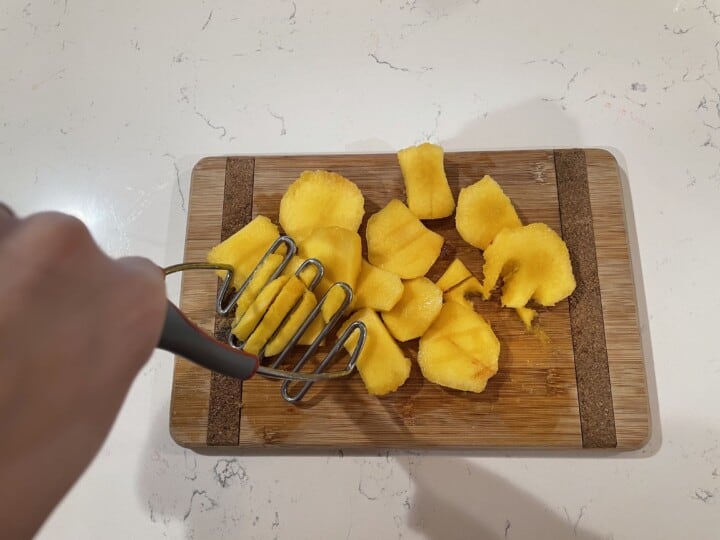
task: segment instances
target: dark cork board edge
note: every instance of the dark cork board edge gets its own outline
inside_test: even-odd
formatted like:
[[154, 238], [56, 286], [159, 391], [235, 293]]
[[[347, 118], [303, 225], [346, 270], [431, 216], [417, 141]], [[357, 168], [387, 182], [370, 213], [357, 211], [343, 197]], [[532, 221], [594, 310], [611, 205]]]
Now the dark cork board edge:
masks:
[[[211, 378], [207, 432], [206, 439], [208, 446], [235, 446], [239, 445], [240, 419], [240, 412], [242, 400], [242, 381], [213, 372]], [[226, 166], [221, 231], [221, 241], [227, 238], [250, 221], [252, 217], [252, 209], [255, 159], [247, 158], [228, 158]], [[224, 342], [229, 331], [229, 319], [217, 317], [215, 321], [215, 337]]]
[[588, 178], [585, 154], [584, 150], [556, 150], [554, 155], [562, 233], [569, 250], [572, 264], [578, 286], [569, 299], [569, 309], [583, 447], [588, 448], [616, 448], [617, 439], [602, 306]]

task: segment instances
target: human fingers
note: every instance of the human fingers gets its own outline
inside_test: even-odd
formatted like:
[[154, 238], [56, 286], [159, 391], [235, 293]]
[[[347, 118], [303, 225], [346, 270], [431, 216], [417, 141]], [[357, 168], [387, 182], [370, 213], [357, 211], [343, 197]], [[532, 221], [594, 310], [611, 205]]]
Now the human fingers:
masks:
[[137, 359], [141, 364], [145, 362], [159, 341], [161, 332], [165, 317], [167, 300], [165, 287], [164, 274], [162, 269], [147, 259], [140, 257], [126, 257], [114, 261], [119, 271], [119, 278], [125, 285], [117, 289], [127, 295], [124, 301], [132, 303], [132, 309], [125, 320], [127, 334], [133, 336]]
[[117, 259], [117, 263], [122, 267], [126, 269], [144, 276], [157, 286], [162, 288], [164, 291], [164, 277], [163, 270], [149, 259], [142, 257], [133, 256], [129, 257], [124, 257]]
[[17, 220], [16, 216], [13, 210], [8, 206], [0, 201], [0, 238], [14, 225]]
[[0, 202], [0, 218], [2, 218], [4, 214], [10, 217], [15, 217], [15, 213], [14, 212], [10, 207], [1, 201]]

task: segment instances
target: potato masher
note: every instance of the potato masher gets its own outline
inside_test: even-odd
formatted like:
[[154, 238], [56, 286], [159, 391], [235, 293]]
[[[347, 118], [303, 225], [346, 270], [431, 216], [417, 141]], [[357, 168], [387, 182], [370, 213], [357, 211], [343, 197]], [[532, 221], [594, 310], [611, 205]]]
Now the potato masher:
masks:
[[[168, 300], [165, 321], [158, 347], [183, 357], [218, 373], [244, 380], [257, 373], [266, 377], [283, 380], [281, 391], [282, 398], [291, 403], [299, 402], [315, 382], [342, 378], [352, 374], [367, 337], [367, 328], [362, 322], [356, 321], [348, 325], [316, 368], [310, 373], [301, 371], [339, 321], [352, 301], [353, 292], [350, 286], [343, 282], [336, 282], [327, 291], [284, 348], [268, 366], [263, 364], [265, 346], [257, 357], [242, 350], [242, 345], [230, 331], [226, 343], [222, 343], [209, 335], [188, 319], [177, 307]], [[285, 248], [282, 262], [267, 280], [263, 287], [279, 276], [297, 251], [296, 243], [289, 236], [282, 236], [273, 243], [238, 290], [227, 298], [234, 271], [231, 265], [197, 262], [177, 264], [163, 269], [166, 276], [177, 272], [195, 270], [221, 270], [226, 272], [217, 295], [215, 309], [218, 315], [225, 316], [230, 314], [236, 306], [238, 300], [269, 256]], [[320, 314], [323, 306], [334, 288], [340, 288], [344, 294], [344, 300], [325, 325], [319, 334], [289, 370], [278, 368], [288, 357], [305, 331]], [[294, 273], [298, 277], [309, 267], [315, 268], [315, 275], [308, 288], [313, 291], [324, 275], [324, 266], [316, 259], [306, 259]], [[342, 353], [343, 348], [354, 332], [358, 339], [343, 370], [325, 371]], [[281, 330], [298, 305], [299, 300], [287, 314], [268, 342]], [[297, 392], [291, 393], [290, 386], [293, 381], [304, 383]]]

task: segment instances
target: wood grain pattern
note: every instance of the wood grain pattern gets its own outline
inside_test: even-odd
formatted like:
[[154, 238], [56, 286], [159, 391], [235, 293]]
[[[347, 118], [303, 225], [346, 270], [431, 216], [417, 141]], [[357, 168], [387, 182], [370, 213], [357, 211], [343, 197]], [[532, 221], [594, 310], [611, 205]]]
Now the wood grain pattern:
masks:
[[603, 311], [617, 438], [618, 448], [639, 448], [650, 438], [649, 407], [645, 367], [641, 343], [635, 291], [629, 248], [626, 239], [625, 215], [617, 163], [611, 154], [602, 150], [586, 150], [586, 158], [593, 213], [599, 278], [603, 303]]
[[[541, 312], [541, 326], [551, 339], [546, 345], [527, 333], [513, 311], [501, 309], [496, 296], [489, 302], [476, 301], [476, 308], [491, 322], [502, 344], [499, 372], [482, 395], [468, 395], [425, 382], [415, 364], [409, 381], [397, 392], [380, 400], [367, 394], [358, 376], [315, 386], [302, 406], [292, 406], [281, 400], [278, 383], [258, 377], [244, 383], [238, 448], [468, 448], [491, 447], [583, 448], [571, 334], [567, 301]], [[633, 290], [621, 206], [611, 212], [603, 206], [618, 204], [621, 195], [613, 157], [600, 154], [587, 154], [593, 214], [603, 216], [603, 228], [595, 221], [603, 314], [612, 331], [608, 332], [608, 353], [619, 448], [636, 448], [644, 442], [647, 432], [647, 402], [642, 354], [639, 350], [639, 334], [626, 326], [626, 309], [613, 309], [605, 295], [618, 295], [616, 284]], [[489, 173], [507, 190], [524, 222], [543, 221], [561, 233], [553, 151], [447, 153], [445, 164], [453, 194]], [[394, 155], [256, 157], [252, 215], [263, 214], [276, 220], [279, 200], [288, 185], [305, 169], [322, 168], [338, 171], [359, 184], [365, 196], [367, 216], [378, 210], [392, 198], [404, 198], [402, 178]], [[197, 404], [208, 397], [208, 374], [188, 371], [187, 364], [179, 360], [175, 375], [171, 426], [175, 439], [186, 446], [207, 446], [207, 432], [202, 433], [201, 425], [207, 427], [207, 402], [203, 411]], [[441, 258], [429, 273], [436, 278], [456, 255], [460, 257], [480, 278], [482, 254], [460, 240], [451, 218], [427, 223], [447, 238]], [[199, 216], [192, 212], [188, 231], [204, 227], [219, 236], [222, 202], [217, 200], [217, 192], [224, 183], [225, 158], [214, 158], [202, 161], [197, 172], [214, 170], [215, 216], [202, 225], [193, 223]], [[189, 282], [183, 284], [183, 308], [206, 320], [213, 319], [212, 305], [216, 284], [213, 277], [190, 294]], [[207, 205], [203, 193], [209, 186], [196, 174], [190, 201], [191, 210], [198, 204]], [[405, 349], [414, 357], [417, 344], [412, 341]], [[185, 257], [204, 258], [188, 250]], [[208, 232], [206, 250], [213, 244]], [[611, 257], [606, 265], [600, 257]]]
[[[189, 199], [184, 261], [204, 261], [209, 247], [219, 242], [221, 221], [218, 210], [223, 207], [225, 166], [226, 158], [201, 160], [193, 170]], [[170, 433], [175, 441], [184, 446], [205, 446], [206, 442], [211, 372], [178, 356], [175, 363], [170, 412]], [[208, 333], [212, 333], [215, 321], [214, 296], [212, 292], [217, 286], [217, 278], [211, 272], [185, 272], [182, 276], [180, 307], [190, 319]]]

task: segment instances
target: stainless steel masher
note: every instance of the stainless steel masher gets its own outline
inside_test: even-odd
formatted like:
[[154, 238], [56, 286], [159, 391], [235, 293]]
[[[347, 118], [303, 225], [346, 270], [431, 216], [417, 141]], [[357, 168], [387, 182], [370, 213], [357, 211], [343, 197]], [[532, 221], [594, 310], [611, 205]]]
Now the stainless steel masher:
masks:
[[[330, 287], [281, 352], [267, 366], [263, 362], [265, 358], [264, 347], [257, 357], [242, 350], [243, 342], [238, 342], [231, 330], [225, 344], [210, 336], [187, 318], [175, 305], [168, 301], [165, 321], [158, 347], [183, 357], [209, 369], [225, 375], [245, 380], [257, 373], [266, 377], [283, 380], [281, 391], [282, 398], [291, 403], [299, 402], [315, 382], [343, 378], [352, 373], [367, 337], [367, 328], [361, 321], [355, 321], [348, 326], [312, 372], [301, 371], [336, 326], [352, 301], [353, 291], [345, 282], [336, 282]], [[196, 262], [177, 264], [163, 269], [166, 276], [176, 272], [196, 270], [225, 270], [226, 274], [218, 291], [215, 308], [218, 315], [227, 316], [233, 312], [238, 300], [270, 255], [278, 253], [284, 248], [283, 261], [268, 279], [263, 287], [279, 276], [297, 251], [296, 243], [289, 236], [282, 236], [275, 241], [237, 291], [229, 295], [234, 269], [230, 265]], [[344, 300], [323, 327], [321, 332], [289, 370], [280, 369], [306, 330], [316, 317], [320, 317], [323, 306], [334, 288], [340, 288], [344, 293]], [[314, 291], [324, 275], [324, 266], [316, 259], [306, 259], [294, 274], [299, 277], [308, 268], [314, 268], [315, 274], [308, 288]], [[326, 371], [343, 352], [343, 348], [354, 332], [359, 336], [343, 370]], [[283, 327], [299, 304], [298, 300], [268, 341], [272, 340]], [[291, 393], [290, 384], [295, 381], [304, 383], [297, 392]]]

